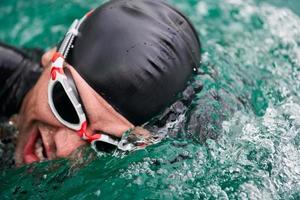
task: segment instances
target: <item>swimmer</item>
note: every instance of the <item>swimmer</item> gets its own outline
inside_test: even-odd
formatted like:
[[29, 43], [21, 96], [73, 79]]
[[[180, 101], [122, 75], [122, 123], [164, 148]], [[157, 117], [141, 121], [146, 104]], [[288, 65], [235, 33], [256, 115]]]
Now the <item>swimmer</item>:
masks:
[[[46, 53], [41, 60], [43, 71], [32, 66], [11, 71], [11, 74], [6, 76], [5, 86], [7, 94], [0, 93], [1, 109], [1, 115], [8, 116], [18, 111], [17, 124], [19, 133], [15, 155], [15, 161], [18, 166], [47, 159], [49, 160], [68, 156], [80, 146], [98, 139], [101, 134], [116, 138], [120, 138], [129, 131], [139, 136], [149, 137], [149, 132], [140, 127], [146, 122], [161, 112], [163, 108], [169, 105], [176, 100], [176, 95], [184, 89], [193, 72], [197, 69], [200, 62], [200, 43], [195, 30], [187, 18], [177, 10], [163, 1], [143, 0], [115, 0], [104, 4], [86, 15], [69, 29], [74, 36], [71, 40], [68, 33], [58, 47]], [[45, 155], [37, 153], [36, 148], [38, 140], [42, 141]], [[13, 90], [20, 86], [25, 86], [18, 93]], [[13, 79], [18, 80], [17, 84], [11, 83]], [[5, 97], [11, 97], [10, 101]], [[63, 80], [68, 80], [65, 84]]]

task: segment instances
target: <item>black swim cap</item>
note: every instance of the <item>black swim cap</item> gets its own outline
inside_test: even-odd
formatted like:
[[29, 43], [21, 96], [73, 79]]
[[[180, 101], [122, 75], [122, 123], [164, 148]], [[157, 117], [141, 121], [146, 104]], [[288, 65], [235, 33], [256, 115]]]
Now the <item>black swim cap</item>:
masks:
[[147, 121], [157, 114], [166, 106], [174, 101], [177, 94], [185, 88], [186, 84], [192, 73], [193, 69], [197, 69], [200, 62], [200, 43], [195, 30], [187, 18], [180, 12], [161, 0], [113, 0], [99, 7], [84, 21], [79, 30], [80, 34], [74, 42], [74, 48], [70, 51], [67, 61], [73, 66], [92, 88], [96, 91], [105, 99], [120, 113], [135, 125], [139, 125]]

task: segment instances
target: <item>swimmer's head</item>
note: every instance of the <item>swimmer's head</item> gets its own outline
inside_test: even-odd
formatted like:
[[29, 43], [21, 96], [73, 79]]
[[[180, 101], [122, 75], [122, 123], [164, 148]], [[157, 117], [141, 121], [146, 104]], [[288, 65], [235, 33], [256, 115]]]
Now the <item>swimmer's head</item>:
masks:
[[[134, 130], [136, 135], [148, 136], [151, 134], [143, 129], [137, 129], [134, 125], [142, 124], [161, 111], [167, 104], [171, 103], [177, 94], [184, 88], [187, 81], [192, 74], [193, 68], [197, 68], [200, 60], [200, 45], [195, 30], [185, 17], [175, 9], [159, 0], [112, 0], [95, 10], [80, 26], [80, 35], [76, 39], [65, 64], [71, 73], [82, 103], [88, 121], [85, 133], [106, 133], [111, 136], [122, 137], [127, 130]], [[70, 129], [58, 121], [52, 113], [47, 100], [48, 98], [49, 81], [51, 73], [50, 60], [45, 58], [43, 62], [46, 65], [41, 75], [36, 83], [23, 99], [17, 122], [19, 133], [15, 154], [16, 165], [20, 165], [48, 159], [67, 157], [80, 147], [86, 143], [75, 130]], [[45, 147], [42, 151], [39, 147]], [[68, 62], [76, 68], [71, 67]]]
[[96, 9], [93, 12], [83, 23], [79, 29], [80, 33], [74, 42], [74, 47], [69, 54], [67, 60], [74, 67], [90, 86], [113, 106], [117, 111], [130, 121], [136, 125], [146, 122], [174, 100], [179, 92], [183, 90], [193, 71], [198, 68], [200, 61], [200, 43], [195, 30], [187, 18], [177, 10], [163, 1], [159, 0], [116, 0], [111, 1]]

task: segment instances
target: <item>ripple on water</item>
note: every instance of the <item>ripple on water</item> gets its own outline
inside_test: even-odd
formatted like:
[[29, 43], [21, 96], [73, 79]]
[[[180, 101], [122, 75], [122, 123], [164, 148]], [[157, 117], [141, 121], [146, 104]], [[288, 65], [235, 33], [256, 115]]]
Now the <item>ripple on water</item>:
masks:
[[[6, 181], [0, 184], [0, 190], [5, 198], [27, 198], [37, 199], [49, 197], [78, 198], [127, 199], [211, 199], [300, 199], [300, 97], [298, 93], [300, 89], [299, 56], [300, 17], [287, 8], [275, 7], [271, 1], [237, 0], [185, 0], [171, 0], [171, 2], [190, 17], [199, 33], [203, 47], [202, 66], [191, 85], [200, 86], [202, 90], [196, 93], [191, 105], [184, 105], [182, 113], [168, 116], [171, 121], [164, 126], [155, 127], [156, 133], [164, 135], [171, 135], [160, 143], [141, 151], [134, 152], [128, 155], [118, 155], [103, 154], [79, 168], [65, 162], [42, 163], [16, 170], [3, 171], [1, 178]], [[61, 38], [74, 16], [80, 16], [90, 8], [84, 0], [77, 0], [72, 3], [63, 3], [68, 12], [59, 12], [62, 3], [55, 4], [51, 1], [34, 1], [33, 5], [41, 8], [30, 14], [31, 9], [27, 2], [20, 3], [21, 9], [7, 21], [7, 25], [0, 34], [1, 39], [16, 44], [33, 46], [42, 43], [44, 48], [48, 48]], [[4, 14], [14, 10], [13, 4], [5, 3], [0, 9]], [[50, 19], [46, 17], [40, 18], [36, 16], [46, 16], [48, 9], [57, 11]], [[0, 16], [0, 22], [6, 24], [4, 18]], [[174, 111], [174, 105], [168, 109]], [[94, 0], [91, 5], [95, 5]]]

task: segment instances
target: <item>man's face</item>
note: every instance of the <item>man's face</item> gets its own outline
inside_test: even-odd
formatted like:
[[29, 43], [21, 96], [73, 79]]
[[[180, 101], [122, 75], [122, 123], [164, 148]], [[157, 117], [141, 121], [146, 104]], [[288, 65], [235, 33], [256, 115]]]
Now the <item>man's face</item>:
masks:
[[[66, 157], [79, 147], [85, 143], [78, 135], [76, 132], [67, 128], [58, 121], [52, 113], [48, 104], [48, 98], [47, 94], [48, 88], [48, 84], [50, 77], [50, 59], [54, 51], [50, 51], [43, 56], [42, 62], [45, 67], [43, 72], [36, 84], [26, 96], [22, 104], [17, 123], [20, 133], [18, 138], [15, 156], [16, 164], [19, 166], [25, 163], [26, 164], [47, 159], [49, 160], [61, 157]], [[68, 65], [73, 77], [83, 104], [84, 104], [86, 115], [88, 119], [88, 126], [87, 131], [91, 133], [100, 132], [104, 132], [114, 136], [120, 137], [125, 131], [133, 127], [133, 125], [121, 115], [112, 108], [101, 96], [94, 91], [70, 65]]]

